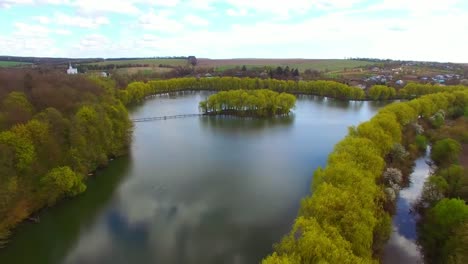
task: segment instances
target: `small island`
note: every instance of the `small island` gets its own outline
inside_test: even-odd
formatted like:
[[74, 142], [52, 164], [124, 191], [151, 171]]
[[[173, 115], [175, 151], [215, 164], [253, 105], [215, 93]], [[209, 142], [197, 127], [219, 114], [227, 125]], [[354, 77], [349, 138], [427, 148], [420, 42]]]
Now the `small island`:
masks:
[[263, 117], [269, 117], [289, 114], [291, 109], [295, 107], [296, 99], [295, 95], [284, 93], [279, 93], [269, 90], [264, 89], [254, 90], [242, 90], [223, 91], [209, 96], [206, 100], [199, 103], [199, 106], [202, 112], [207, 115], [233, 115], [240, 116]]

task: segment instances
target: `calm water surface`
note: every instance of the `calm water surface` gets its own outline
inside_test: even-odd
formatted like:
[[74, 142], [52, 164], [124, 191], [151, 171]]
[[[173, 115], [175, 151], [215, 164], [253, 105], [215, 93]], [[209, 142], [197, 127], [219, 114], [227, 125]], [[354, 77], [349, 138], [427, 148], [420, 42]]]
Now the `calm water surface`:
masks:
[[[67, 264], [96, 263], [256, 263], [273, 250], [271, 246], [287, 233], [295, 217], [302, 197], [308, 194], [313, 171], [326, 163], [327, 156], [335, 144], [347, 134], [347, 127], [370, 119], [383, 104], [372, 102], [342, 102], [310, 96], [299, 96], [294, 115], [289, 117], [263, 120], [228, 117], [199, 117], [140, 123], [135, 124], [130, 156], [112, 161], [108, 167], [89, 180], [87, 192], [73, 199], [65, 201], [41, 214], [39, 224], [25, 223], [19, 227], [7, 248], [0, 251], [0, 263], [63, 263]], [[132, 110], [133, 118], [181, 114], [198, 113], [198, 102], [208, 96], [209, 92], [186, 92], [177, 94], [154, 97]]]
[[417, 201], [421, 195], [422, 190], [426, 179], [430, 176], [431, 168], [427, 163], [430, 159], [430, 147], [425, 156], [416, 160], [414, 170], [410, 177], [410, 186], [401, 190], [398, 198], [396, 214], [393, 218], [393, 230], [390, 239], [384, 248], [383, 264], [404, 263], [424, 263], [420, 249], [416, 242], [417, 238], [417, 226], [418, 215], [411, 210], [413, 206]]

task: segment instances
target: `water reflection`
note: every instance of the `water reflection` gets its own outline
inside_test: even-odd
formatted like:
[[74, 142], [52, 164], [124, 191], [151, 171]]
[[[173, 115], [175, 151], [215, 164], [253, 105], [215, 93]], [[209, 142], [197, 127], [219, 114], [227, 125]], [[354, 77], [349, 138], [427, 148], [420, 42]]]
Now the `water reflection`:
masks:
[[232, 116], [215, 116], [203, 117], [199, 118], [202, 128], [220, 132], [221, 133], [236, 134], [240, 132], [243, 133], [257, 133], [267, 129], [278, 128], [286, 128], [290, 127], [294, 122], [295, 116], [292, 112], [289, 116], [282, 116], [271, 118], [266, 119], [252, 118], [238, 117]]
[[428, 148], [425, 156], [420, 158], [415, 161], [415, 167], [413, 172], [410, 177], [411, 181], [409, 187], [402, 189], [400, 192], [397, 203], [397, 210], [393, 220], [393, 229], [391, 237], [384, 249], [383, 263], [423, 263], [423, 261], [417, 241], [417, 231], [416, 227], [418, 216], [411, 210], [414, 204], [420, 196], [424, 183], [431, 172], [431, 168], [426, 161], [429, 160], [430, 154], [430, 149]]
[[[46, 264], [55, 263], [61, 263], [63, 259], [73, 247], [74, 243], [81, 235], [84, 228], [94, 223], [103, 209], [107, 204], [111, 198], [115, 188], [128, 176], [128, 171], [131, 166], [129, 157], [117, 159], [111, 162], [109, 168], [102, 171], [98, 171], [95, 177], [91, 178], [87, 181], [88, 191], [72, 199], [64, 201], [52, 208], [44, 211], [39, 215], [40, 220], [40, 224], [24, 223], [19, 227], [11, 241], [5, 249], [0, 250], [0, 263], [42, 263]], [[27, 254], [23, 253], [27, 250]]]

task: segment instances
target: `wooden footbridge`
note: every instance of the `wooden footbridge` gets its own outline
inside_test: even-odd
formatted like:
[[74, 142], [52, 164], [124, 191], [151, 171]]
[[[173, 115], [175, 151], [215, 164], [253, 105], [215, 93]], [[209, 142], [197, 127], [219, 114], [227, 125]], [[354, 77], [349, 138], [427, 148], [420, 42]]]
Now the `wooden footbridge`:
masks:
[[185, 118], [194, 117], [205, 116], [205, 114], [181, 114], [179, 115], [160, 116], [153, 117], [137, 118], [131, 120], [134, 122], [149, 122], [162, 120], [175, 119]]

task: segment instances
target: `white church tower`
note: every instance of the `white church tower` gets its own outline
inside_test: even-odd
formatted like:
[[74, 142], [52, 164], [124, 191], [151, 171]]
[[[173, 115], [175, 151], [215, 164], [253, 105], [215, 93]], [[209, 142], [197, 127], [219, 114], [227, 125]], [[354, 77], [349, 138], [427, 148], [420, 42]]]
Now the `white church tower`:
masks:
[[76, 74], [78, 74], [78, 70], [77, 68], [73, 68], [71, 65], [71, 64], [70, 62], [69, 67], [67, 70], [67, 74], [71, 75]]

